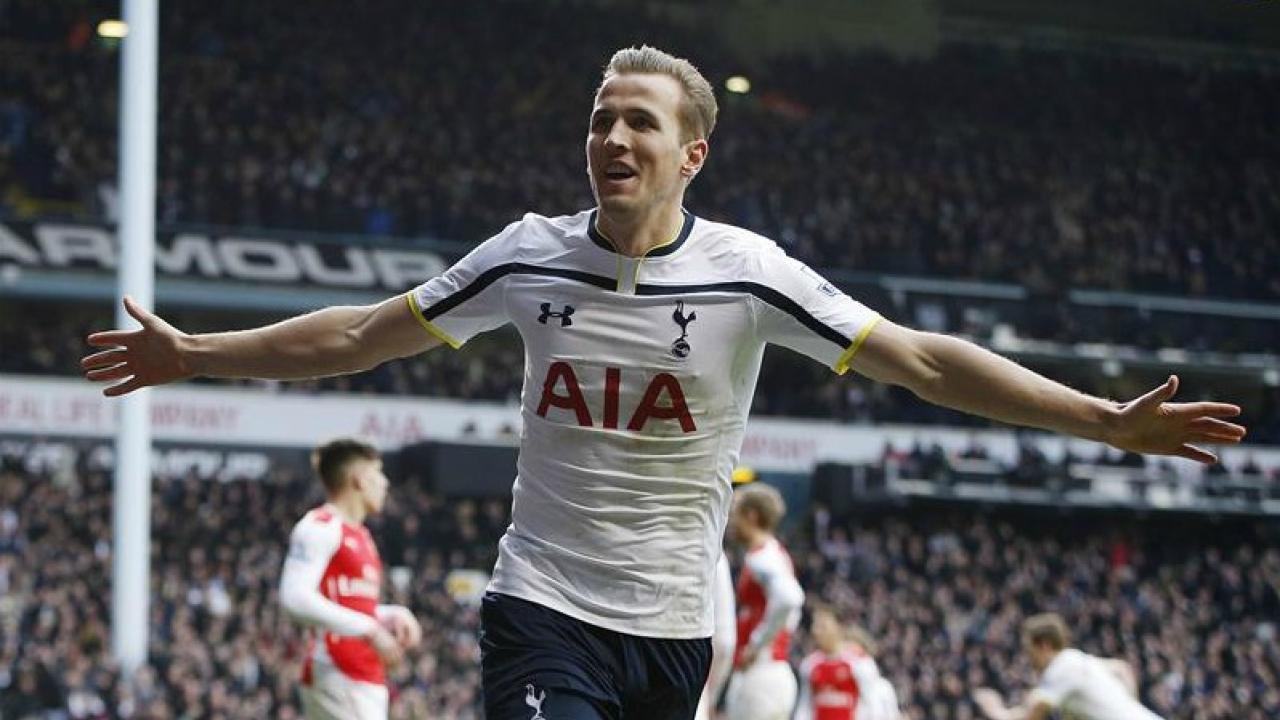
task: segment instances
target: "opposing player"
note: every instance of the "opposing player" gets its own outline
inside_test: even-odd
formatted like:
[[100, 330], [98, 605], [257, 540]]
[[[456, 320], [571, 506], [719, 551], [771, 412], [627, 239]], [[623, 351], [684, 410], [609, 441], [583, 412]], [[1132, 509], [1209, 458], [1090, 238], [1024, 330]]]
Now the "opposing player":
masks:
[[[707, 678], [694, 720], [709, 720], [720, 717], [716, 709], [732, 672], [737, 645], [737, 623], [735, 593], [729, 561], [727, 554], [722, 554], [716, 566], [713, 579], [712, 594], [714, 621], [714, 631], [712, 637], [712, 661]], [[731, 472], [731, 482], [735, 487], [756, 481], [756, 472], [749, 466], [739, 466]]]
[[727, 555], [722, 554], [716, 565], [713, 581], [714, 629], [712, 637], [712, 660], [694, 720], [709, 720], [718, 717], [716, 707], [732, 672], [737, 639], [736, 610], [732, 577]]
[[888, 680], [883, 677], [874, 658], [875, 647], [864, 631], [857, 627], [842, 628], [831, 608], [819, 605], [812, 610], [810, 632], [817, 648], [802, 662], [800, 670], [800, 695], [794, 720], [899, 720], [900, 714], [896, 693]]
[[287, 614], [311, 627], [302, 675], [301, 697], [305, 716], [312, 720], [385, 720], [388, 716], [388, 692], [384, 670], [400, 662], [403, 650], [418, 644], [422, 632], [415, 616], [404, 606], [379, 604], [383, 568], [373, 539], [362, 523], [367, 516], [383, 509], [388, 485], [377, 449], [358, 441], [340, 438], [318, 448], [313, 463], [326, 491], [327, 502], [307, 513], [294, 527], [280, 582], [279, 599]]
[[369, 307], [332, 307], [266, 327], [230, 333], [187, 335], [129, 300], [125, 307], [143, 328], [94, 333], [88, 342], [102, 349], [81, 361], [88, 379], [116, 383], [104, 391], [110, 397], [195, 376], [295, 379], [357, 372], [443, 344], [456, 348], [478, 333], [512, 322], [525, 341], [523, 429], [512, 513], [482, 612], [482, 673], [485, 710], [490, 719], [643, 717], [691, 718], [708, 672], [713, 616], [709, 587], [730, 502], [730, 486], [765, 345], [782, 344], [842, 373], [851, 368], [875, 380], [905, 386], [928, 401], [998, 420], [1079, 435], [1137, 452], [1173, 454], [1212, 463], [1214, 456], [1194, 443], [1239, 441], [1245, 429], [1219, 419], [1239, 414], [1236, 405], [1169, 402], [1178, 388], [1175, 377], [1135, 401], [1119, 403], [1083, 395], [962, 340], [900, 327], [840, 292], [769, 240], [737, 227], [700, 219], [682, 207], [684, 192], [706, 163], [718, 108], [710, 84], [690, 63], [650, 48], [628, 48], [613, 55], [595, 97], [585, 136], [586, 165], [597, 208], [562, 217], [523, 216], [449, 269], [406, 294]]
[[974, 691], [974, 701], [990, 720], [1047, 720], [1054, 711], [1081, 720], [1160, 720], [1159, 716], [1140, 704], [1136, 697], [1136, 682], [1131, 668], [1123, 661], [1092, 656], [1069, 646], [1069, 633], [1062, 618], [1056, 614], [1046, 613], [1028, 618], [1023, 624], [1023, 645], [1036, 671], [1041, 674], [1041, 681], [1021, 706], [1006, 707], [999, 693], [989, 687]]
[[729, 538], [746, 550], [737, 586], [738, 623], [734, 673], [729, 684], [726, 705], [728, 720], [786, 720], [791, 717], [797, 696], [796, 680], [788, 660], [791, 638], [798, 624], [805, 595], [796, 579], [790, 556], [773, 533], [785, 514], [784, 500], [776, 489], [763, 483], [753, 483], [737, 489], [733, 501], [729, 524]]

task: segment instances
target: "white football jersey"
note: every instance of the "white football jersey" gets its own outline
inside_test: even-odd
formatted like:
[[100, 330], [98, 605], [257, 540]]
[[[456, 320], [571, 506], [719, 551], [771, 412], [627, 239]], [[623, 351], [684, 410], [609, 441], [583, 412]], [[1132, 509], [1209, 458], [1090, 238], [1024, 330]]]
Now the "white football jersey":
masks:
[[766, 342], [782, 344], [842, 372], [880, 316], [840, 292], [767, 239], [739, 228], [687, 215], [678, 237], [638, 259], [619, 255], [595, 226], [594, 210], [553, 218], [530, 214], [489, 239], [444, 273], [409, 292], [407, 300], [427, 330], [456, 349], [474, 335], [510, 322], [520, 331], [525, 348], [521, 446], [513, 495], [512, 522], [501, 541], [490, 590], [529, 600], [589, 623], [628, 634], [668, 638], [708, 637], [714, 628], [710, 586], [730, 503], [731, 482]]
[[1100, 659], [1073, 648], [1067, 648], [1058, 653], [1046, 668], [1040, 683], [1033, 692], [1033, 700], [1046, 702], [1053, 708], [1067, 715], [1085, 720], [1160, 720], [1159, 716], [1141, 705]]

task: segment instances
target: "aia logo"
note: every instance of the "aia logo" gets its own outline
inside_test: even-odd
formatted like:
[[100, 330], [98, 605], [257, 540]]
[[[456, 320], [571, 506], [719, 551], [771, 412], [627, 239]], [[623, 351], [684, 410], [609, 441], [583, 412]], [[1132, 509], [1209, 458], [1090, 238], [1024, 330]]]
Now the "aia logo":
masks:
[[[684, 433], [691, 433], [697, 429], [688, 406], [683, 388], [675, 376], [668, 373], [658, 373], [651, 380], [625, 426], [628, 431], [643, 431], [647, 423], [653, 420], [676, 421]], [[550, 364], [542, 389], [542, 393], [536, 413], [545, 419], [551, 407], [572, 411], [578, 426], [585, 427], [596, 427], [577, 375], [571, 365], [560, 360]], [[615, 430], [620, 427], [620, 392], [622, 373], [621, 368], [605, 367], [602, 428]]]
[[572, 316], [575, 311], [574, 307], [566, 304], [561, 311], [552, 311], [552, 303], [545, 302], [540, 304], [541, 313], [538, 318], [539, 323], [546, 325], [550, 318], [557, 318], [560, 322], [560, 327], [567, 327], [572, 325]]
[[681, 328], [681, 335], [672, 343], [671, 352], [673, 356], [679, 359], [684, 359], [691, 353], [691, 345], [687, 342], [688, 328], [688, 324], [698, 319], [695, 311], [686, 316], [683, 312], [684, 305], [683, 301], [677, 301], [675, 310], [672, 315], [674, 322]]

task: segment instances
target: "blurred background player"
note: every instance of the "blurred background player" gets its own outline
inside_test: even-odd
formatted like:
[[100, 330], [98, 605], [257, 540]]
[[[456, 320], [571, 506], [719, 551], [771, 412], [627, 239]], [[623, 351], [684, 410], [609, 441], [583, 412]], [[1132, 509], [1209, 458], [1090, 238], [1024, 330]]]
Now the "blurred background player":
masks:
[[784, 500], [776, 489], [762, 483], [752, 483], [736, 489], [729, 521], [729, 539], [746, 550], [737, 586], [737, 648], [734, 660], [735, 671], [730, 682], [725, 703], [729, 720], [784, 720], [791, 717], [797, 694], [796, 680], [788, 660], [791, 637], [798, 623], [805, 595], [795, 576], [791, 558], [774, 533], [785, 512]]
[[326, 491], [327, 501], [304, 516], [293, 529], [280, 583], [280, 603], [292, 619], [313, 626], [302, 673], [301, 697], [305, 716], [312, 719], [372, 720], [388, 718], [389, 697], [384, 671], [402, 661], [402, 651], [419, 643], [422, 631], [414, 615], [401, 605], [378, 605], [383, 569], [373, 538], [363, 524], [366, 517], [383, 510], [388, 484], [377, 449], [356, 440], [336, 439], [317, 449], [312, 460]]
[[874, 659], [875, 645], [866, 632], [856, 625], [843, 629], [831, 607], [819, 604], [812, 611], [810, 633], [817, 649], [805, 658], [800, 667], [800, 695], [794, 720], [898, 720], [900, 714], [896, 693], [887, 679], [883, 677]]
[[[713, 581], [713, 605], [715, 624], [712, 639], [713, 658], [707, 680], [695, 716], [696, 720], [706, 720], [719, 717], [718, 707], [720, 698], [732, 672], [737, 639], [735, 591], [727, 552], [723, 552], [716, 566]], [[739, 466], [732, 471], [731, 480], [735, 488], [756, 481], [756, 473], [750, 466]]]
[[712, 660], [706, 683], [695, 716], [695, 720], [708, 720], [721, 716], [716, 708], [720, 697], [732, 672], [737, 636], [733, 582], [727, 554], [722, 554], [716, 566], [713, 581], [713, 599], [715, 623], [712, 639]]
[[1023, 645], [1041, 679], [1024, 704], [1013, 708], [1006, 707], [999, 693], [987, 687], [974, 691], [974, 701], [990, 720], [1046, 720], [1055, 712], [1081, 720], [1160, 720], [1159, 716], [1142, 706], [1136, 699], [1136, 679], [1129, 665], [1121, 660], [1095, 657], [1069, 646], [1069, 632], [1063, 619], [1052, 612], [1029, 617], [1023, 624]]

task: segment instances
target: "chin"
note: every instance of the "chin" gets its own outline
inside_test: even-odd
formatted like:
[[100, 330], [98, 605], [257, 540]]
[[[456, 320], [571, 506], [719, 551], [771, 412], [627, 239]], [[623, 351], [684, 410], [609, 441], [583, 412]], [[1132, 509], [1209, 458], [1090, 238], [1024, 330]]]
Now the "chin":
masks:
[[637, 205], [635, 198], [625, 195], [614, 194], [597, 198], [598, 204], [602, 211], [621, 213], [633, 212]]

